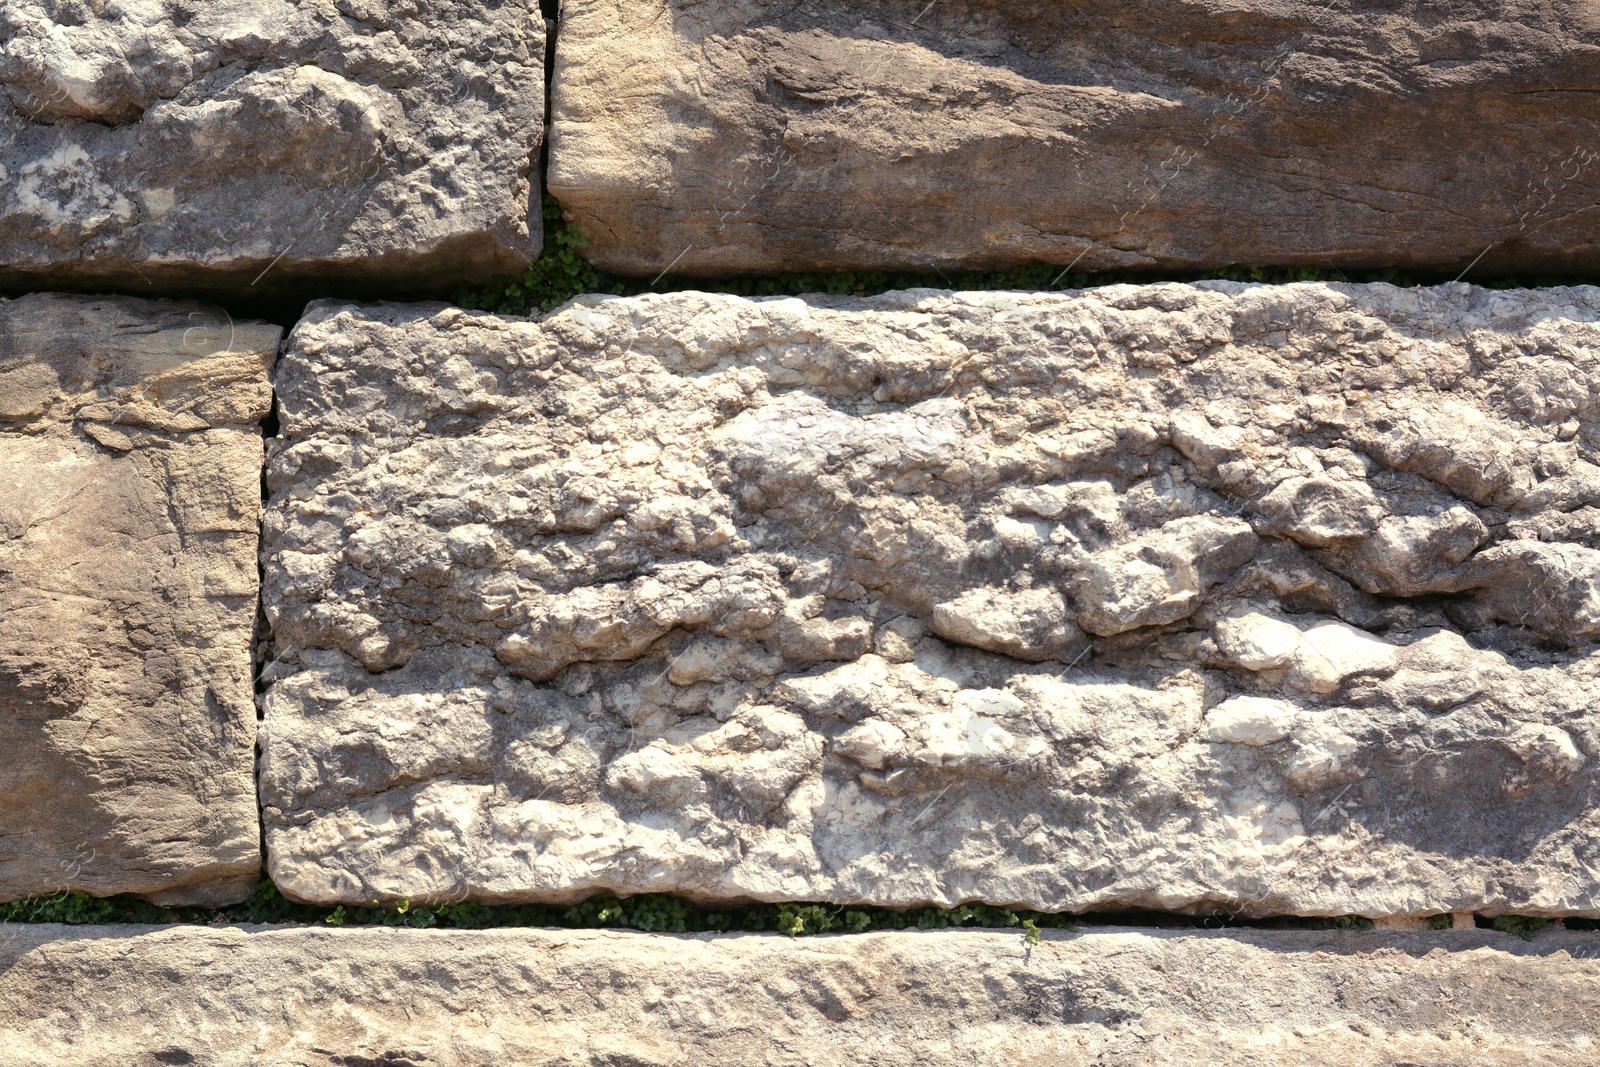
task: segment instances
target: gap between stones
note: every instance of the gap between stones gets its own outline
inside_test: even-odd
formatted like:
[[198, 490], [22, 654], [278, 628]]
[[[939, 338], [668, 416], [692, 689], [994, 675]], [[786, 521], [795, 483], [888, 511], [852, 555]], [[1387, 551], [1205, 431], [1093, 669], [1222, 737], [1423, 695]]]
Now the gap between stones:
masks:
[[[622, 929], [659, 933], [776, 933], [793, 937], [882, 931], [968, 929], [1011, 930], [1035, 944], [1042, 930], [1105, 927], [1154, 929], [1363, 931], [1374, 929], [1374, 922], [1360, 916], [1239, 918], [1225, 914], [1197, 915], [1135, 910], [1075, 914], [1034, 912], [973, 903], [950, 909], [927, 907], [899, 911], [878, 907], [796, 902], [719, 907], [703, 906], [660, 893], [623, 898], [596, 897], [576, 905], [483, 905], [470, 902], [432, 906], [402, 902], [393, 908], [301, 905], [284, 898], [265, 877], [247, 902], [227, 909], [163, 908], [129, 895], [98, 899], [79, 892], [0, 904], [0, 923], [89, 925], [118, 924], [222, 926], [248, 923], [298, 927], [341, 926], [459, 929], [523, 928]], [[1590, 932], [1600, 930], [1600, 920], [1475, 915], [1471, 928], [1496, 930], [1532, 941], [1545, 928]], [[1429, 918], [1426, 929], [1438, 932], [1453, 930], [1452, 915], [1444, 914]]]

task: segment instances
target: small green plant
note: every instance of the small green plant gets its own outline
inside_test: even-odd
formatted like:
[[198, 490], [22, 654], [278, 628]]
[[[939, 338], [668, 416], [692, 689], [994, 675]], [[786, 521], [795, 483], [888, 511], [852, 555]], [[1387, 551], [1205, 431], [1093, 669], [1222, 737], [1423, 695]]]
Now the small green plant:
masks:
[[1542, 918], [1506, 915], [1496, 917], [1492, 924], [1494, 929], [1516, 935], [1528, 941], [1532, 941], [1540, 931], [1548, 924], [1549, 920]]
[[1430, 930], [1444, 930], [1453, 928], [1453, 916], [1447, 913], [1430, 916], [1427, 920]]
[[456, 904], [440, 906], [437, 910], [438, 916], [445, 924], [455, 928], [468, 929], [480, 929], [498, 925], [496, 912], [493, 908], [473, 902], [464, 902]]
[[87, 924], [126, 923], [170, 923], [179, 917], [177, 913], [128, 895], [97, 899], [80, 890], [0, 904], [0, 922]]
[[1032, 945], [1040, 944], [1041, 938], [1041, 932], [1040, 928], [1035, 920], [1030, 918], [1022, 921], [1022, 924], [1025, 930], [1025, 937], [1027, 944]]
[[805, 905], [779, 904], [776, 926], [779, 931], [792, 937], [815, 933], [825, 932], [832, 929], [833, 923], [826, 909], [817, 905]]
[[245, 915], [251, 923], [270, 924], [315, 922], [326, 917], [329, 913], [326, 909], [294, 902], [283, 896], [270, 879], [264, 879], [257, 884], [244, 907]]
[[567, 909], [562, 917], [565, 925], [577, 927], [611, 927], [621, 925], [627, 916], [627, 911], [622, 902], [614, 899], [607, 900], [591, 899]]
[[457, 303], [464, 307], [506, 314], [524, 314], [552, 309], [581, 293], [632, 295], [646, 289], [642, 282], [607, 275], [595, 270], [580, 254], [586, 242], [582, 234], [564, 222], [559, 204], [547, 193], [543, 203], [545, 237], [543, 254], [518, 281], [497, 277], [486, 287], [462, 289], [457, 295]]

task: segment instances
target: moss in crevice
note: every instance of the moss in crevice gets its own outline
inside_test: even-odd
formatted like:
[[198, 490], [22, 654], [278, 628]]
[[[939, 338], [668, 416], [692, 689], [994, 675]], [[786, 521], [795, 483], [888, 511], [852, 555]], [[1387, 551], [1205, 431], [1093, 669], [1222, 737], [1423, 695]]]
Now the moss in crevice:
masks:
[[46, 897], [24, 899], [0, 904], [0, 922], [88, 924], [127, 923], [165, 924], [186, 921], [197, 921], [199, 916], [211, 914], [204, 909], [167, 909], [128, 895], [97, 899], [84, 892], [64, 892]]
[[266, 923], [321, 923], [342, 926], [388, 926], [469, 929], [516, 927], [547, 927], [577, 929], [622, 928], [653, 932], [777, 932], [797, 936], [831, 932], [857, 933], [872, 930], [972, 928], [1013, 928], [1030, 932], [1049, 927], [1076, 929], [1071, 918], [974, 904], [948, 909], [927, 907], [902, 911], [871, 907], [852, 907], [810, 903], [753, 904], [733, 907], [705, 907], [666, 895], [646, 894], [621, 899], [595, 898], [573, 905], [486, 905], [470, 902], [430, 906], [401, 903], [368, 907], [343, 906], [328, 908], [297, 904], [284, 898], [270, 881], [262, 881], [246, 906], [251, 921]]
[[[1361, 931], [1373, 929], [1371, 920], [1357, 916], [1241, 918], [1224, 914], [1200, 915], [1139, 911], [1063, 914], [972, 904], [951, 908], [925, 907], [902, 910], [808, 902], [703, 907], [669, 895], [645, 894], [622, 899], [598, 897], [573, 905], [485, 905], [471, 902], [435, 905], [408, 903], [326, 907], [296, 903], [284, 897], [270, 880], [262, 879], [246, 903], [223, 909], [163, 908], [127, 895], [101, 899], [79, 892], [0, 904], [0, 922], [90, 924], [124, 923], [221, 925], [239, 923], [465, 929], [536, 927], [570, 929], [630, 929], [649, 932], [775, 932], [796, 936], [918, 929], [929, 930], [962, 928], [1012, 930], [1035, 942], [1043, 929], [1077, 930], [1080, 926], [1110, 926], [1184, 930], [1268, 929]], [[1514, 916], [1496, 918], [1493, 928], [1531, 939], [1548, 921]], [[1568, 927], [1588, 930], [1587, 920], [1571, 920]]]
[[1495, 917], [1492, 921], [1492, 929], [1516, 935], [1530, 942], [1551, 921], [1544, 918], [1508, 915]]
[[[923, 288], [966, 290], [1070, 291], [1117, 283], [1144, 284], [1165, 281], [1225, 280], [1277, 284], [1308, 281], [1385, 282], [1404, 287], [1449, 282], [1453, 277], [1392, 269], [1360, 271], [1317, 267], [1233, 267], [1201, 272], [1069, 272], [1050, 264], [1037, 264], [993, 272], [958, 271], [925, 273], [871, 271], [831, 273], [800, 272], [716, 279], [668, 276], [655, 281], [613, 275], [597, 270], [583, 257], [584, 237], [564, 219], [556, 199], [547, 194], [544, 201], [545, 253], [520, 279], [498, 278], [488, 286], [459, 289], [454, 298], [462, 307], [504, 314], [525, 314], [549, 311], [580, 294], [637, 295], [642, 293], [693, 290], [748, 296], [784, 296], [817, 293], [863, 297], [898, 289]], [[1596, 278], [1532, 277], [1472, 278], [1473, 283], [1491, 289], [1600, 283]]]

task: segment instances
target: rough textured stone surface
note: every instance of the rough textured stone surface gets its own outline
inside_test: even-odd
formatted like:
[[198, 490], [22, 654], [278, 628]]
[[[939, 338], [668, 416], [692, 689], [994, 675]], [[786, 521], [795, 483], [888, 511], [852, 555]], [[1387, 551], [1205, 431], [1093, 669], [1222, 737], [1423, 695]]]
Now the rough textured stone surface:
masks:
[[585, 252], [603, 267], [651, 276], [665, 269], [703, 274], [814, 269], [1000, 267], [1035, 260], [1089, 269], [1213, 267], [1232, 264], [1393, 265], [1460, 270], [1482, 254], [1475, 271], [1595, 270], [1600, 261], [1600, 219], [1594, 93], [1600, 89], [1600, 19], [1591, 3], [1476, 0], [1446, 5], [1330, 4], [1322, 0], [1140, 0], [1130, 3], [1032, 3], [1009, 0], [565, 0], [552, 106], [550, 186], [590, 241]]
[[1520, 1067], [1592, 1064], [1600, 1035], [1600, 967], [1594, 934], [1546, 933], [1531, 945], [1504, 933], [1195, 933], [1107, 929], [1046, 939], [1030, 948], [1014, 933], [962, 932], [874, 934], [793, 941], [776, 935], [697, 937], [612, 932], [13, 927], [0, 931], [0, 1064], [138, 1067], [191, 1063], [300, 1067], [392, 1063], [445, 1067], [710, 1064], [825, 1065], [1267, 1065]]
[[256, 719], [251, 680], [251, 642], [256, 613], [262, 419], [270, 406], [268, 375], [282, 331], [271, 325], [233, 321], [217, 308], [132, 299], [37, 295], [0, 303], [0, 754], [0, 901], [76, 889], [103, 895], [129, 891], [168, 903], [222, 904], [243, 899], [260, 871], [260, 846], [252, 783]]
[[562, 899], [602, 891], [903, 904], [974, 901], [1068, 910], [1114, 907], [1400, 917], [1446, 911], [1600, 914], [1600, 738], [1594, 714], [1600, 628], [1600, 288], [1524, 291], [1214, 283], [1104, 288], [1078, 296], [913, 292], [878, 297], [753, 300], [700, 294], [579, 300], [537, 323], [427, 305], [312, 305], [278, 369], [284, 439], [271, 449], [264, 588], [275, 640], [260, 779], [273, 877], [292, 896], [324, 902], [393, 898]]
[[422, 7], [407, 0], [114, 0], [9, 0], [0, 7], [0, 286], [114, 287], [156, 293], [180, 287], [235, 294], [423, 291], [515, 270], [537, 254], [543, 237], [536, 163], [543, 134], [544, 25], [535, 0], [451, 0]]

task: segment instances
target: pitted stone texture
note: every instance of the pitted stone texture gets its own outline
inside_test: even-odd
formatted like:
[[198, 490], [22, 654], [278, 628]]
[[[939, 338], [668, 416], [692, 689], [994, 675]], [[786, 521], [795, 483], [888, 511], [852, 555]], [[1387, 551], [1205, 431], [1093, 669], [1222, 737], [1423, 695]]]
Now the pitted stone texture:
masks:
[[255, 730], [251, 651], [258, 587], [255, 559], [260, 509], [261, 420], [271, 406], [268, 374], [282, 333], [275, 325], [232, 321], [221, 309], [132, 299], [35, 295], [0, 303], [0, 753], [0, 901], [78, 889], [101, 895], [129, 892], [172, 904], [225, 904], [243, 899], [259, 875], [260, 845], [252, 782]]
[[1533, 270], [1588, 272], [1600, 265], [1600, 188], [1593, 95], [1600, 87], [1600, 19], [1588, 5], [1478, 0], [1428, 8], [1296, 0], [1138, 0], [1132, 3], [1034, 3], [1016, 0], [564, 0], [552, 104], [550, 187], [589, 241], [584, 253], [603, 268], [651, 277], [667, 269], [693, 276], [802, 270], [1001, 268], [1036, 260], [1085, 270], [1210, 268], [1239, 264], [1394, 266], [1494, 274]]
[[775, 935], [676, 936], [607, 931], [56, 927], [0, 930], [0, 1064], [34, 1067], [149, 1067], [177, 1063], [248, 1063], [271, 1067], [404, 1063], [446, 1067], [769, 1064], [775, 1067], [1046, 1065], [1109, 1067], [1320, 1064], [1342, 1067], [1428, 1063], [1502, 1067], [1574, 1067], [1591, 1064], [1600, 1038], [1596, 935], [1548, 931], [1532, 943], [1488, 930], [1435, 934], [1240, 931], [1227, 934], [1106, 928], [1069, 936], [1050, 931], [1033, 947], [1015, 933], [967, 931], [882, 933], [794, 940]]
[[261, 781], [271, 869], [282, 889], [306, 900], [562, 900], [602, 891], [911, 905], [975, 900], [1061, 910], [1130, 907], [1267, 914], [1600, 913], [1600, 742], [1591, 708], [1600, 664], [1600, 463], [1596, 463], [1600, 291], [1210, 284], [1102, 288], [1079, 296], [908, 292], [873, 299], [583, 298], [536, 323], [426, 305], [312, 305], [278, 370], [283, 435], [269, 462], [265, 605], [275, 636]]
[[543, 240], [536, 163], [543, 134], [544, 25], [535, 0], [452, 0], [420, 7], [400, 0], [117, 0], [108, 4], [63, 0], [10, 0], [0, 7], [0, 286], [111, 287], [152, 294], [177, 289], [250, 297], [308, 294], [424, 292], [517, 270], [537, 255]]

